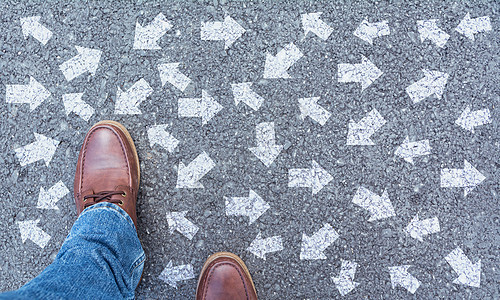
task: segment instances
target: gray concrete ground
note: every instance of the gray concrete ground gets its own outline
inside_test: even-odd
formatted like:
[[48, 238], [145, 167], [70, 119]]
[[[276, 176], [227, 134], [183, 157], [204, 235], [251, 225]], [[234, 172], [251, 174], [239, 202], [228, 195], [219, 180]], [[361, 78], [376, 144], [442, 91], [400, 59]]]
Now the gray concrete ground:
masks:
[[[77, 153], [87, 130], [98, 120], [111, 119], [124, 123], [135, 140], [141, 162], [142, 178], [138, 207], [139, 235], [148, 258], [142, 282], [135, 293], [138, 299], [160, 298], [191, 299], [195, 293], [197, 278], [179, 281], [177, 290], [158, 278], [170, 260], [175, 265], [192, 264], [196, 277], [207, 257], [215, 251], [231, 251], [243, 257], [254, 279], [259, 296], [264, 299], [321, 299], [342, 297], [331, 278], [339, 276], [342, 259], [358, 263], [354, 279], [358, 284], [345, 299], [496, 299], [500, 298], [499, 245], [499, 44], [499, 6], [497, 1], [397, 1], [373, 3], [346, 1], [271, 1], [265, 2], [219, 1], [195, 2], [125, 1], [112, 3], [105, 1], [0, 1], [0, 204], [0, 291], [15, 289], [34, 277], [53, 260], [77, 216], [71, 195]], [[203, 88], [224, 108], [202, 127], [200, 119], [178, 117], [178, 98], [200, 98]], [[21, 166], [14, 150], [35, 141], [34, 132], [61, 141], [49, 166], [42, 161]], [[176, 188], [178, 163], [188, 164], [205, 150], [216, 166], [201, 179], [204, 189]], [[223, 42], [200, 39], [201, 22], [223, 21], [226, 13], [247, 31], [225, 51]], [[87, 72], [67, 82], [59, 66], [76, 55], [75, 45], [103, 51], [94, 77]], [[226, 216], [225, 197], [246, 197], [252, 188], [271, 207], [249, 226], [247, 216]], [[159, 50], [133, 50], [136, 21], [148, 25], [161, 12], [173, 26], [158, 40]], [[421, 69], [436, 70], [449, 75], [441, 100], [434, 95], [414, 104], [405, 89], [425, 76]], [[248, 148], [256, 146], [255, 127], [262, 122], [274, 122], [276, 143], [285, 147], [268, 168]], [[125, 91], [143, 77], [154, 91], [138, 106], [142, 115], [114, 115], [118, 87]], [[328, 222], [340, 236], [324, 252], [326, 259], [300, 260], [302, 234], [311, 236]], [[359, 64], [363, 55], [384, 73], [363, 91], [360, 84], [338, 82], [338, 64]], [[347, 145], [349, 120], [358, 122], [374, 108], [387, 122], [371, 136], [374, 146]], [[263, 78], [267, 52], [273, 56], [291, 42], [304, 54], [289, 69], [290, 79]], [[310, 168], [313, 159], [332, 176], [332, 180], [313, 196], [310, 188], [288, 187], [290, 169]], [[28, 104], [7, 103], [7, 85], [28, 84], [31, 75], [52, 94], [31, 112]], [[369, 211], [352, 202], [360, 186], [379, 196], [386, 190], [396, 215], [369, 222]], [[465, 159], [486, 178], [464, 198], [463, 187], [441, 187], [442, 169], [463, 169]], [[476, 287], [452, 282], [459, 276], [445, 258], [459, 246], [472, 263], [481, 260], [480, 286]], [[180, 71], [193, 81], [183, 92], [168, 83], [162, 86], [157, 67], [160, 63], [181, 62]], [[40, 187], [48, 189], [61, 179], [71, 192], [56, 203], [60, 210], [36, 208]], [[332, 114], [323, 127], [309, 118], [301, 120], [298, 98], [321, 97], [317, 103]], [[191, 241], [178, 232], [169, 233], [166, 213], [187, 210], [187, 218], [200, 228]], [[252, 89], [265, 100], [256, 112], [243, 102], [236, 106], [230, 84], [253, 81]], [[54, 34], [45, 46], [31, 36], [23, 38], [20, 17], [41, 16], [40, 22]], [[389, 21], [390, 34], [375, 38], [372, 45], [352, 34], [366, 16], [369, 22]], [[407, 136], [412, 141], [429, 140], [432, 153], [414, 158], [414, 165], [394, 155]], [[18, 221], [41, 219], [38, 226], [52, 237], [43, 249], [30, 240], [22, 242]], [[310, 32], [305, 38], [300, 15], [322, 11], [321, 19], [334, 30], [325, 41]], [[88, 122], [73, 113], [66, 115], [62, 98], [67, 93], [84, 93], [82, 99], [96, 110]], [[472, 18], [490, 16], [492, 30], [476, 33], [474, 41], [454, 30], [468, 12]], [[450, 35], [443, 48], [419, 37], [417, 20], [437, 19], [437, 26]], [[168, 124], [167, 131], [180, 141], [172, 154], [148, 140], [147, 129], [154, 124]], [[262, 238], [281, 236], [284, 250], [266, 254], [266, 261], [246, 250], [260, 231]], [[490, 122], [476, 127], [474, 133], [454, 124], [468, 104], [472, 111], [490, 109]], [[400, 286], [391, 287], [390, 266], [413, 265], [407, 271], [421, 283], [414, 294]], [[437, 217], [441, 229], [418, 240], [407, 234], [406, 227], [418, 213], [420, 220]]]

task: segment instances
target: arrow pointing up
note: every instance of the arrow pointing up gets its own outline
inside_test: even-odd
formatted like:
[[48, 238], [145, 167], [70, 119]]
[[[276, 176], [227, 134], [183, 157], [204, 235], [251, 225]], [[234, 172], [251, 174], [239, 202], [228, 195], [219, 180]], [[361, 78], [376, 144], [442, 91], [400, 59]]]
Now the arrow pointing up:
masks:
[[332, 226], [325, 222], [324, 226], [310, 237], [309, 237], [303, 232], [302, 239], [300, 258], [302, 260], [310, 260], [325, 259], [327, 258], [323, 251], [331, 245], [335, 241], [338, 239], [339, 235], [333, 228]]
[[163, 87], [167, 81], [183, 92], [186, 88], [191, 82], [189, 78], [179, 71], [179, 63], [170, 63], [166, 64], [162, 64], [158, 65], [158, 69], [160, 73], [160, 77]]
[[387, 19], [380, 22], [372, 23], [368, 22], [368, 18], [366, 17], [353, 33], [355, 36], [373, 45], [373, 39], [378, 37], [385, 36], [390, 34], [390, 30]]
[[324, 126], [327, 121], [330, 117], [331, 113], [316, 103], [321, 97], [312, 97], [310, 98], [302, 98], [298, 99], [300, 112], [301, 112], [300, 116], [303, 121], [307, 116], [308, 116], [316, 122], [323, 126]]
[[38, 199], [37, 208], [46, 209], [51, 209], [60, 210], [56, 204], [59, 200], [65, 196], [70, 192], [61, 180], [53, 186], [46, 191], [43, 187], [40, 187], [40, 190]]
[[146, 49], [150, 50], [157, 49], [162, 49], [157, 43], [160, 38], [169, 30], [173, 27], [171, 24], [162, 13], [159, 13], [150, 24], [144, 27], [137, 22], [136, 21], [135, 35], [134, 40], [133, 49]]
[[302, 22], [302, 26], [305, 33], [304, 34], [306, 37], [309, 32], [311, 32], [315, 34], [323, 40], [327, 40], [333, 31], [333, 28], [320, 19], [322, 12], [315, 13], [310, 13], [301, 15]]
[[315, 161], [313, 159], [312, 163], [312, 167], [309, 169], [290, 169], [288, 176], [289, 178], [288, 187], [311, 187], [313, 195], [317, 193], [334, 178]]
[[157, 144], [164, 148], [169, 152], [172, 153], [179, 143], [179, 141], [169, 133], [166, 130], [169, 125], [163, 124], [165, 125], [155, 125], [150, 127], [147, 132], [150, 143], [150, 148]]
[[60, 142], [37, 133], [34, 133], [36, 141], [23, 147], [15, 149], [16, 156], [19, 161], [21, 166], [25, 166], [26, 165], [44, 159], [47, 168]]
[[219, 112], [223, 109], [223, 106], [221, 105], [210, 96], [206, 90], [202, 90], [202, 98], [182, 98], [178, 99], [178, 117], [202, 117], [202, 125], [206, 124]]
[[456, 247], [449, 255], [445, 257], [446, 261], [450, 264], [453, 269], [459, 276], [458, 278], [452, 282], [456, 284], [468, 285], [474, 287], [480, 287], [481, 267], [481, 260], [478, 260], [474, 265], [467, 257], [460, 247]]
[[467, 106], [460, 116], [455, 122], [455, 124], [461, 127], [474, 133], [475, 127], [483, 125], [492, 123], [491, 117], [489, 109], [476, 110], [471, 112], [470, 106]]
[[60, 69], [68, 82], [82, 74], [88, 71], [93, 77], [96, 73], [102, 52], [99, 50], [75, 46], [76, 49], [79, 54], [65, 62], [60, 65]]
[[482, 174], [475, 168], [466, 160], [464, 160], [464, 169], [441, 169], [441, 187], [464, 187], [464, 198], [469, 193], [487, 177]]
[[266, 254], [272, 252], [283, 251], [283, 245], [281, 236], [274, 236], [263, 239], [261, 237], [261, 233], [259, 232], [256, 238], [252, 241], [251, 245], [247, 249], [247, 250], [263, 260], [266, 260]]
[[428, 140], [423, 140], [416, 142], [410, 142], [408, 135], [404, 141], [402, 145], [400, 145], [396, 150], [394, 154], [402, 158], [406, 161], [414, 164], [413, 160], [415, 157], [427, 155], [431, 154], [431, 148]]
[[40, 218], [36, 220], [17, 221], [20, 231], [22, 242], [25, 243], [27, 239], [30, 239], [42, 249], [46, 246], [49, 241], [51, 237], [45, 232], [36, 225], [40, 222]]
[[470, 13], [467, 13], [463, 20], [460, 23], [455, 30], [473, 41], [474, 41], [474, 34], [482, 32], [491, 31], [492, 29], [489, 16], [485, 16], [472, 19], [470, 17]]
[[39, 23], [41, 16], [35, 16], [31, 17], [20, 18], [20, 22], [22, 27], [22, 31], [25, 38], [26, 38], [30, 35], [32, 36], [44, 45], [50, 40], [52, 36], [52, 32], [47, 28]]
[[430, 234], [440, 232], [440, 227], [438, 218], [436, 217], [423, 220], [420, 220], [417, 214], [411, 221], [406, 228], [406, 231], [411, 237], [423, 242], [423, 237]]
[[358, 264], [353, 261], [342, 260], [340, 273], [338, 277], [332, 277], [332, 280], [336, 286], [339, 292], [342, 296], [346, 295], [359, 285], [360, 283], [354, 282], [354, 278]]
[[423, 100], [432, 95], [435, 95], [440, 100], [444, 92], [444, 88], [447, 82], [449, 75], [445, 73], [437, 71], [430, 71], [425, 69], [421, 69], [424, 74], [424, 77], [406, 88], [406, 91], [414, 103], [418, 103]]
[[375, 145], [375, 143], [371, 140], [371, 136], [383, 126], [386, 122], [386, 121], [375, 108], [363, 118], [357, 123], [352, 120], [349, 121], [348, 128], [347, 145]]
[[263, 214], [270, 208], [270, 205], [260, 197], [257, 193], [250, 189], [248, 197], [224, 197], [225, 201], [225, 208], [227, 216], [235, 215], [248, 216], [249, 218], [249, 226], [254, 222]]
[[361, 55], [362, 60], [360, 64], [338, 64], [338, 82], [357, 82], [361, 83], [362, 91], [372, 84], [373, 82], [383, 74], [383, 72], [375, 66], [372, 62], [368, 60], [365, 56]]
[[114, 114], [142, 114], [141, 110], [137, 107], [154, 91], [147, 82], [147, 81], [142, 78], [135, 83], [125, 92], [118, 86], [117, 92], [115, 108]]
[[201, 26], [201, 40], [210, 40], [214, 41], [225, 40], [225, 49], [227, 50], [237, 39], [241, 37], [246, 30], [241, 26], [233, 19], [228, 15], [224, 18], [224, 22], [203, 22]]
[[195, 236], [199, 229], [199, 227], [194, 224], [185, 217], [188, 211], [183, 211], [181, 212], [167, 212], [167, 220], [170, 234], [173, 234], [176, 230], [190, 240]]
[[408, 272], [408, 268], [413, 265], [403, 265], [399, 266], [389, 267], [389, 270], [391, 279], [391, 283], [393, 290], [398, 285], [408, 290], [412, 294], [414, 294], [421, 284], [419, 280], [413, 276]]
[[352, 202], [357, 205], [369, 211], [370, 215], [371, 215], [368, 221], [373, 221], [391, 217], [395, 216], [395, 212], [386, 190], [383, 192], [382, 196], [378, 196], [378, 195], [363, 187], [359, 187], [356, 193], [353, 198]]
[[303, 56], [302, 52], [293, 44], [295, 43], [290, 43], [277, 53], [275, 57], [268, 53], [266, 54], [266, 58], [263, 78], [292, 78], [287, 72], [289, 68]]
[[257, 147], [250, 147], [249, 149], [258, 159], [268, 167], [270, 166], [282, 150], [284, 145], [276, 145], [275, 140], [274, 122], [263, 122], [256, 125], [256, 131]]
[[68, 94], [65, 94], [62, 96], [63, 102], [65, 108], [66, 116], [73, 112], [87, 122], [88, 122], [91, 117], [95, 111], [91, 106], [82, 100], [83, 93], [72, 93]]
[[260, 107], [264, 101], [264, 98], [263, 98], [251, 89], [253, 83], [249, 82], [244, 82], [246, 83], [231, 84], [235, 103], [236, 107], [240, 102], [243, 102], [249, 106], [254, 110], [257, 111]]
[[443, 48], [450, 36], [445, 32], [438, 27], [436, 22], [439, 21], [436, 19], [432, 19], [428, 20], [421, 20], [417, 21], [417, 26], [421, 41], [423, 42], [428, 39], [435, 43], [438, 47]]
[[216, 165], [206, 152], [203, 152], [195, 158], [187, 167], [181, 162], [179, 162], [177, 183], [176, 188], [205, 188], [199, 181], [205, 175]]
[[40, 105], [44, 100], [48, 98], [51, 94], [46, 88], [30, 76], [30, 80], [28, 85], [6, 85], [6, 103], [28, 103], [30, 106], [30, 110], [32, 111]]
[[191, 279], [195, 278], [192, 264], [184, 265], [174, 266], [171, 260], [160, 274], [159, 279], [165, 282], [173, 288], [177, 288], [177, 282]]

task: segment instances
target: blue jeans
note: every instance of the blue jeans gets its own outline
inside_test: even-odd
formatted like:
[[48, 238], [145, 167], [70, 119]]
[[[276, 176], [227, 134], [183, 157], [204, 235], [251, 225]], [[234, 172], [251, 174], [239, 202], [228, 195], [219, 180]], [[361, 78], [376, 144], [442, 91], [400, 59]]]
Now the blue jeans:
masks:
[[133, 221], [125, 211], [115, 204], [103, 202], [89, 207], [83, 211], [73, 226], [53, 263], [43, 270], [41, 274], [17, 290], [0, 294], [0, 299], [133, 299], [135, 290], [141, 278], [145, 260], [145, 254], [139, 241]]

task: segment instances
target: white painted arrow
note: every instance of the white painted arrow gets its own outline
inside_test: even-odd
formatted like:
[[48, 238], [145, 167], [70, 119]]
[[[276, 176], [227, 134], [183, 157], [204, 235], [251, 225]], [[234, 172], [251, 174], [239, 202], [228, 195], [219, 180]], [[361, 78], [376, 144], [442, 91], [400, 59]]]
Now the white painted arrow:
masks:
[[368, 60], [365, 56], [361, 55], [362, 61], [358, 64], [338, 64], [338, 82], [357, 82], [361, 83], [362, 91], [372, 84], [373, 82], [383, 74], [383, 72], [375, 66], [372, 62]]
[[279, 51], [276, 56], [266, 53], [266, 58], [263, 78], [291, 78], [291, 76], [287, 73], [288, 69], [300, 59], [304, 55], [292, 42]]
[[283, 148], [283, 145], [276, 145], [275, 141], [275, 137], [274, 122], [263, 122], [256, 125], [256, 131], [257, 147], [250, 147], [249, 150], [263, 163], [268, 167], [272, 164]]
[[257, 193], [250, 189], [248, 197], [224, 197], [225, 201], [225, 205], [226, 215], [229, 216], [233, 215], [248, 216], [249, 218], [249, 226], [254, 222], [263, 214], [270, 208], [270, 205], [260, 197]]
[[326, 223], [325, 222], [324, 226], [310, 237], [309, 237], [303, 232], [302, 239], [300, 258], [302, 260], [310, 260], [325, 259], [327, 258], [323, 251], [327, 248], [334, 242], [338, 239], [339, 235], [333, 228], [330, 224]]
[[179, 143], [179, 140], [178, 140], [168, 132], [166, 130], [168, 125], [165, 124], [161, 125], [157, 125], [151, 126], [147, 131], [148, 137], [150, 144], [150, 148], [157, 144], [164, 148], [169, 152], [172, 153]]
[[485, 16], [472, 19], [470, 17], [470, 13], [467, 13], [464, 18], [460, 23], [455, 29], [458, 32], [464, 35], [468, 38], [474, 41], [475, 37], [473, 35], [482, 32], [491, 31], [492, 29], [489, 16]]
[[407, 136], [404, 141], [402, 145], [401, 145], [396, 149], [395, 154], [403, 159], [408, 162], [414, 164], [414, 158], [420, 156], [428, 155], [431, 154], [431, 149], [430, 145], [429, 140], [423, 140], [415, 142], [409, 142], [409, 136]]
[[239, 38], [244, 34], [246, 30], [233, 19], [228, 15], [224, 18], [224, 22], [202, 22], [201, 27], [201, 40], [208, 40], [215, 41], [224, 40], [225, 42], [225, 48], [226, 50]]
[[308, 116], [316, 122], [323, 126], [324, 126], [327, 121], [330, 117], [331, 113], [316, 103], [321, 97], [312, 97], [310, 98], [302, 98], [298, 99], [300, 112], [301, 112], [300, 116], [303, 121], [307, 116]]
[[193, 267], [191, 264], [175, 266], [174, 268], [172, 261], [170, 261], [165, 268], [161, 273], [159, 279], [165, 282], [173, 288], [177, 288], [177, 282], [191, 279], [195, 278]]
[[368, 18], [366, 17], [353, 33], [355, 36], [373, 45], [373, 39], [378, 37], [385, 36], [390, 34], [390, 29], [387, 20], [379, 22], [372, 23], [368, 22]]
[[202, 125], [206, 124], [219, 112], [223, 109], [223, 106], [221, 105], [210, 96], [206, 90], [202, 90], [202, 98], [182, 98], [178, 99], [178, 117], [202, 117]]
[[455, 124], [461, 127], [474, 133], [475, 127], [483, 125], [492, 123], [490, 112], [488, 108], [480, 110], [472, 111], [470, 106], [468, 105], [457, 120], [456, 119]]
[[28, 103], [30, 106], [30, 110], [32, 111], [40, 105], [44, 100], [48, 98], [51, 94], [46, 88], [30, 76], [30, 80], [28, 85], [6, 85], [6, 103]]
[[88, 72], [93, 76], [95, 75], [98, 67], [102, 51], [95, 49], [86, 48], [78, 46], [74, 46], [79, 54], [65, 62], [60, 65], [60, 69], [68, 82], [82, 74]]
[[134, 40], [133, 49], [149, 49], [147, 50], [161, 49], [157, 42], [166, 32], [172, 28], [171, 24], [162, 13], [159, 13], [150, 24], [144, 27], [137, 22], [136, 21], [135, 35]]
[[433, 71], [422, 69], [425, 77], [407, 87], [406, 91], [414, 103], [417, 103], [423, 100], [432, 95], [435, 95], [437, 99], [441, 99], [442, 95], [443, 95], [445, 86], [447, 82], [449, 75], [445, 73], [437, 71]]
[[313, 166], [309, 169], [290, 169], [288, 175], [289, 180], [288, 187], [311, 187], [313, 195], [317, 193], [334, 178], [315, 161], [313, 160], [311, 164]]
[[469, 193], [487, 177], [482, 174], [475, 168], [466, 160], [464, 160], [464, 169], [441, 169], [441, 187], [464, 187], [464, 198]]
[[435, 43], [438, 47], [443, 48], [450, 36], [450, 35], [438, 27], [436, 23], [439, 20], [435, 19], [431, 19], [427, 20], [421, 20], [417, 21], [417, 26], [421, 41], [423, 42], [428, 39]]
[[430, 234], [440, 232], [440, 226], [439, 221], [437, 217], [430, 218], [428, 219], [420, 220], [417, 214], [411, 221], [406, 228], [406, 231], [411, 237], [423, 242], [423, 237]]
[[117, 89], [115, 109], [114, 114], [142, 114], [141, 110], [137, 107], [154, 91], [147, 82], [147, 81], [142, 78], [135, 83], [125, 92], [119, 87]]
[[191, 82], [190, 78], [185, 75], [179, 71], [179, 63], [168, 63], [166, 64], [162, 64], [158, 65], [158, 69], [160, 74], [160, 77], [163, 87], [167, 81], [168, 82], [183, 92], [186, 88]]
[[36, 220], [17, 221], [20, 231], [22, 242], [25, 243], [27, 239], [31, 240], [41, 248], [43, 249], [47, 244], [52, 237], [36, 225], [40, 222], [40, 218]]
[[167, 212], [167, 220], [170, 234], [173, 234], [176, 230], [190, 240], [195, 236], [199, 229], [199, 227], [194, 224], [184, 216], [189, 212], [187, 211], [182, 211], [180, 212]]
[[251, 89], [253, 83], [249, 82], [244, 82], [246, 83], [231, 84], [235, 103], [236, 107], [240, 102], [243, 102], [249, 106], [254, 110], [257, 111], [260, 107], [264, 101], [264, 98], [259, 95]]
[[386, 190], [384, 190], [382, 196], [378, 196], [378, 195], [363, 187], [359, 187], [356, 193], [353, 198], [352, 202], [357, 205], [369, 211], [370, 215], [369, 221], [373, 221], [391, 217], [395, 216], [395, 212]]
[[399, 285], [407, 290], [413, 295], [419, 287], [421, 283], [418, 279], [413, 276], [408, 272], [408, 268], [413, 265], [403, 265], [399, 266], [389, 267], [390, 276], [391, 280], [391, 284], [393, 289], [398, 285]]
[[43, 187], [40, 187], [40, 190], [37, 204], [37, 208], [46, 209], [51, 209], [60, 210], [56, 204], [59, 200], [65, 196], [70, 192], [63, 182], [59, 181], [54, 185], [46, 191]]
[[52, 32], [47, 28], [41, 24], [40, 25], [40, 20], [41, 16], [33, 16], [31, 17], [20, 18], [20, 22], [22, 27], [22, 31], [25, 38], [29, 38], [29, 35], [33, 36], [33, 37], [44, 45], [50, 40], [52, 36]]
[[60, 142], [56, 140], [47, 137], [41, 134], [34, 133], [36, 141], [32, 143], [22, 147], [15, 149], [16, 156], [19, 161], [21, 166], [27, 165], [43, 159], [45, 162], [46, 166], [48, 166]]
[[371, 140], [371, 136], [383, 126], [387, 122], [380, 114], [376, 109], [373, 109], [363, 118], [357, 123], [352, 120], [349, 121], [348, 128], [347, 145], [375, 145], [375, 143]]
[[266, 260], [266, 254], [272, 252], [283, 251], [283, 245], [281, 236], [274, 236], [263, 239], [261, 237], [261, 233], [259, 232], [256, 238], [255, 238], [247, 249], [247, 250], [263, 260]]
[[481, 269], [481, 260], [478, 260], [474, 265], [468, 258], [460, 247], [458, 247], [455, 249], [445, 257], [446, 261], [450, 264], [453, 270], [460, 276], [454, 280], [453, 283], [458, 284], [466, 285], [474, 287], [480, 287]]
[[63, 102], [65, 108], [66, 116], [73, 112], [87, 122], [88, 122], [91, 117], [95, 112], [94, 108], [82, 100], [83, 93], [72, 93], [68, 94], [65, 94], [62, 96]]
[[333, 31], [333, 28], [320, 19], [322, 12], [315, 13], [301, 14], [302, 25], [304, 32], [305, 37], [310, 32], [312, 32], [323, 40], [327, 40]]
[[178, 171], [178, 175], [176, 187], [179, 188], [204, 188], [203, 184], [198, 181], [209, 172], [215, 165], [214, 161], [210, 158], [206, 152], [203, 152], [195, 158], [187, 167], [181, 161], [179, 164]]
[[332, 280], [336, 286], [339, 292], [342, 296], [346, 295], [359, 285], [360, 283], [354, 282], [354, 278], [358, 264], [353, 261], [342, 260], [340, 273], [338, 277], [332, 277]]

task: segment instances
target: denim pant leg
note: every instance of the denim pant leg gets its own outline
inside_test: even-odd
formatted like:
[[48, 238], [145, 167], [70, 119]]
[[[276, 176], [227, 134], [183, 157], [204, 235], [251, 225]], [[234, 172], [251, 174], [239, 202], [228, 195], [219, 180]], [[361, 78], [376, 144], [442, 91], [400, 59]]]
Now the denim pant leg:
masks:
[[145, 256], [139, 240], [132, 220], [125, 211], [115, 204], [105, 202], [94, 205], [84, 210], [73, 226], [53, 263], [46, 268], [42, 273], [19, 289], [20, 290], [0, 294], [0, 299], [129, 299], [134, 298], [134, 292], [140, 280], [144, 266]]

